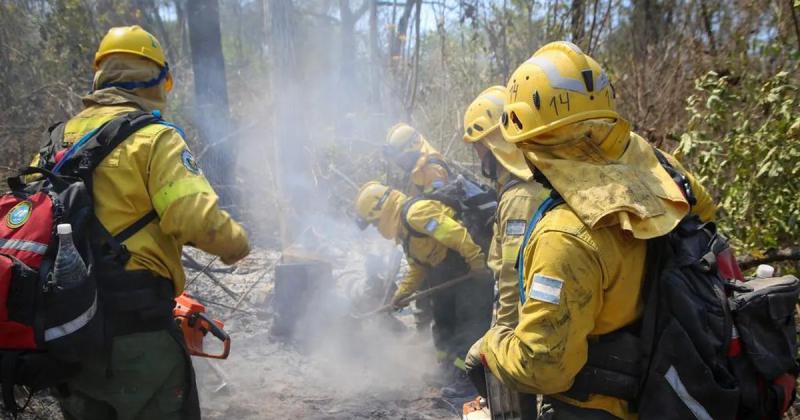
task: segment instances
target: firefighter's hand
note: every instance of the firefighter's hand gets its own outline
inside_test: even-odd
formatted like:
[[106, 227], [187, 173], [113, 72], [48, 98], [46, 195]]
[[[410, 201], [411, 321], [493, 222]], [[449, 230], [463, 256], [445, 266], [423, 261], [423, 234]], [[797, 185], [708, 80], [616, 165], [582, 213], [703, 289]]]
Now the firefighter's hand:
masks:
[[408, 303], [403, 302], [401, 302], [409, 296], [399, 294], [395, 294], [392, 299], [391, 303], [392, 307], [393, 310], [398, 311], [402, 309], [408, 305]]
[[479, 338], [470, 348], [465, 358], [466, 373], [471, 382], [481, 396], [485, 398], [487, 397], [485, 372], [485, 368], [483, 363], [483, 359], [481, 355], [481, 347], [483, 342], [483, 338]]
[[492, 280], [494, 276], [490, 269], [484, 264], [481, 264], [471, 268], [469, 273], [471, 278], [477, 280]]
[[481, 348], [483, 341], [483, 336], [471, 346], [465, 358], [465, 365], [468, 371], [472, 368], [475, 368], [483, 366], [481, 354]]

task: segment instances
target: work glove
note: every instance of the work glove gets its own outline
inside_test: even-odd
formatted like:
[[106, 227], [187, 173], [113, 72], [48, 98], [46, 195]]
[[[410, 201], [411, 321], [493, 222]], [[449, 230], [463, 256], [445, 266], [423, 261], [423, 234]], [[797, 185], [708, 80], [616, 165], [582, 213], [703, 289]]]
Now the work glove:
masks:
[[465, 363], [466, 373], [470, 381], [478, 392], [480, 396], [487, 398], [486, 372], [481, 353], [483, 339], [482, 337], [472, 345], [467, 354], [464, 361]]
[[402, 309], [408, 305], [408, 303], [402, 303], [401, 301], [406, 298], [408, 297], [408, 295], [396, 294], [392, 297], [391, 303], [393, 310], [398, 311]]
[[482, 262], [479, 265], [471, 266], [469, 274], [473, 279], [478, 280], [493, 280], [493, 274], [491, 270]]

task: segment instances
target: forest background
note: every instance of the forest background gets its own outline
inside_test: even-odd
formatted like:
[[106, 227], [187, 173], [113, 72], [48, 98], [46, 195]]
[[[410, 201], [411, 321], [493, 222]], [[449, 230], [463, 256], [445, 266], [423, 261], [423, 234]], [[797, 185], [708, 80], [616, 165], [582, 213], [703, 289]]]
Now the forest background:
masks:
[[138, 24], [153, 32], [164, 44], [176, 81], [166, 116], [186, 128], [188, 140], [209, 178], [222, 193], [224, 206], [245, 221], [260, 245], [279, 246], [326, 221], [310, 213], [324, 208], [337, 219], [348, 216], [356, 185], [385, 173], [379, 152], [388, 127], [401, 120], [411, 123], [451, 160], [469, 171], [476, 167], [475, 154], [460, 141], [463, 110], [476, 95], [490, 85], [505, 84], [510, 73], [539, 47], [552, 40], [571, 40], [596, 58], [607, 70], [616, 90], [619, 111], [652, 143], [676, 153], [720, 202], [720, 223], [746, 260], [790, 259], [787, 268], [798, 270], [800, 227], [800, 72], [800, 0], [135, 0], [1, 0], [0, 15], [0, 175], [7, 176], [30, 160], [46, 127], [81, 110], [80, 97], [91, 88], [93, 53], [110, 26]]

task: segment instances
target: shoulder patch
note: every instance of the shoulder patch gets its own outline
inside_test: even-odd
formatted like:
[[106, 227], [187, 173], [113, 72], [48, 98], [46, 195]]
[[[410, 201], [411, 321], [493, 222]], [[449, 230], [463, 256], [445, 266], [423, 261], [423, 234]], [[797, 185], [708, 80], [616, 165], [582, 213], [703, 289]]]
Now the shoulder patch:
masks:
[[437, 229], [439, 225], [439, 221], [435, 218], [431, 218], [426, 222], [425, 226], [425, 230], [429, 233], [434, 233], [436, 229]]
[[192, 173], [196, 175], [200, 175], [201, 171], [191, 152], [186, 148], [181, 154], [181, 160], [186, 169]]
[[505, 235], [510, 236], [520, 236], [524, 235], [526, 230], [527, 224], [527, 220], [517, 219], [507, 220]]
[[529, 296], [532, 299], [557, 305], [560, 304], [560, 295], [563, 284], [563, 280], [556, 278], [543, 275], [537, 272], [534, 276], [533, 282]]

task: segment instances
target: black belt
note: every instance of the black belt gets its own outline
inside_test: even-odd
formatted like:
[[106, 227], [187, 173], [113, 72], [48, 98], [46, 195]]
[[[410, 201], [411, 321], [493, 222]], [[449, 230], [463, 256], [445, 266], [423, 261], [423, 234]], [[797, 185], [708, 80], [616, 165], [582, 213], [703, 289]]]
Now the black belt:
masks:
[[112, 276], [101, 275], [99, 281], [105, 312], [112, 336], [118, 336], [141, 332], [159, 331], [176, 327], [172, 313], [175, 305], [173, 284], [171, 280], [156, 275], [146, 270], [119, 272]]

